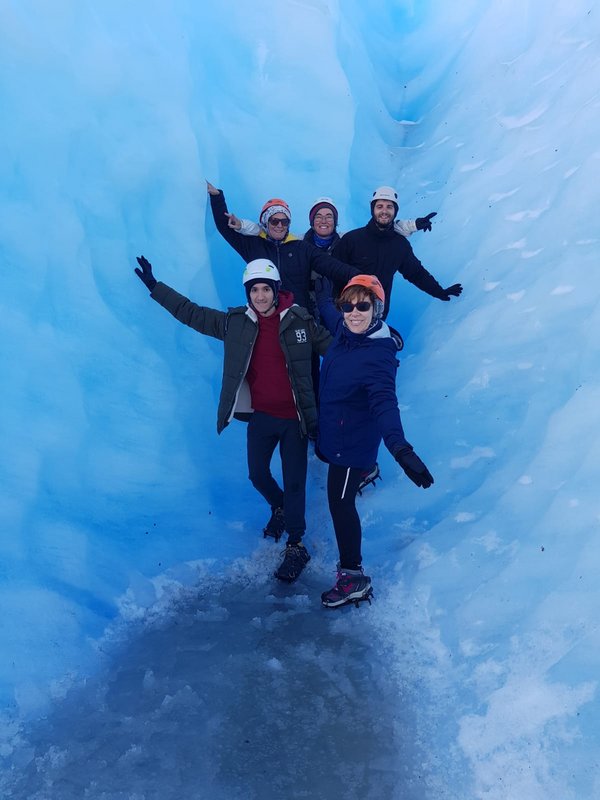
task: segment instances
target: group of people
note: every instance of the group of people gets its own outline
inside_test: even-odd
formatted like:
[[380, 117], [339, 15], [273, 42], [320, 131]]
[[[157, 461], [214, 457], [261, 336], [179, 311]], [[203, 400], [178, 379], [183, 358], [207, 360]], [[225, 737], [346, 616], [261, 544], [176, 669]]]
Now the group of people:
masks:
[[[140, 255], [135, 271], [156, 301], [182, 323], [224, 342], [224, 372], [217, 414], [218, 434], [235, 418], [247, 421], [247, 455], [249, 479], [272, 510], [263, 533], [278, 539], [285, 531], [288, 541], [274, 577], [290, 583], [296, 580], [311, 558], [304, 541], [308, 439], [314, 438], [316, 454], [328, 464], [327, 496], [339, 553], [336, 581], [321, 597], [323, 606], [332, 608], [371, 597], [371, 579], [362, 568], [362, 531], [355, 499], [367, 475], [372, 474], [381, 440], [413, 483], [427, 489], [434, 478], [404, 436], [396, 392], [397, 355], [402, 339], [386, 323], [395, 271], [431, 296], [447, 301], [463, 292], [460, 283], [444, 289], [417, 259], [406, 237], [416, 230], [431, 230], [434, 213], [415, 220], [398, 220], [397, 193], [390, 187], [378, 187], [371, 198], [371, 216], [366, 226], [338, 235], [338, 209], [330, 197], [320, 197], [309, 210], [310, 228], [302, 239], [290, 233], [291, 213], [288, 204], [280, 198], [269, 199], [262, 207], [258, 225], [229, 213], [222, 190], [206, 183], [216, 228], [246, 263], [242, 278], [247, 303], [222, 311], [198, 305], [155, 278], [149, 260]], [[278, 446], [281, 459], [283, 487], [272, 477], [271, 460]]]

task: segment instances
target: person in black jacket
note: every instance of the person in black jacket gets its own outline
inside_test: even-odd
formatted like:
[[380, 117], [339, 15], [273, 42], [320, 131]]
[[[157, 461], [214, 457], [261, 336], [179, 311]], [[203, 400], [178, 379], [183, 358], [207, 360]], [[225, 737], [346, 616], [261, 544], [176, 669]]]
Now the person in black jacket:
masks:
[[[318, 247], [325, 250], [331, 254], [340, 237], [337, 229], [338, 223], [338, 210], [332, 198], [328, 197], [318, 197], [309, 211], [309, 219], [310, 227], [305, 233], [303, 238]], [[394, 229], [396, 233], [408, 238], [417, 230], [432, 231], [432, 218], [436, 216], [438, 212], [432, 212], [423, 218], [394, 220]], [[243, 223], [248, 224], [244, 219]]]
[[259, 236], [245, 236], [229, 225], [230, 215], [223, 192], [207, 181], [207, 186], [214, 220], [218, 231], [246, 262], [259, 258], [266, 258], [272, 261], [277, 267], [281, 276], [282, 288], [293, 293], [296, 303], [314, 313], [314, 301], [310, 298], [311, 280], [311, 272], [315, 272], [328, 278], [334, 283], [343, 285], [360, 271], [355, 268], [337, 259], [307, 241], [298, 238], [289, 232], [291, 213], [286, 201], [273, 197], [263, 205], [260, 215], [260, 224], [261, 230]]
[[[337, 227], [339, 213], [334, 201], [331, 197], [318, 197], [309, 210], [309, 220], [310, 226], [302, 238], [317, 247], [331, 254], [334, 247], [341, 237]], [[432, 220], [438, 213], [433, 211], [424, 217], [413, 219], [395, 219], [394, 224], [394, 230], [399, 234], [408, 238], [416, 231], [432, 231]], [[234, 213], [228, 213], [228, 226], [247, 236], [260, 236], [261, 229], [260, 225], [248, 219], [238, 218]]]
[[[462, 284], [456, 284], [444, 289], [416, 257], [406, 237], [397, 235], [394, 226], [398, 210], [398, 199], [396, 191], [392, 187], [382, 186], [373, 192], [371, 203], [371, 218], [365, 226], [350, 231], [343, 235], [333, 248], [333, 256], [355, 267], [362, 273], [375, 275], [381, 283], [385, 294], [385, 301], [382, 317], [383, 321], [387, 318], [390, 305], [390, 299], [394, 277], [397, 272], [420, 289], [432, 296], [443, 301], [448, 301], [453, 297], [458, 297], [462, 292]], [[379, 465], [376, 463], [363, 474], [361, 490], [380, 476]], [[333, 295], [338, 296], [342, 285], [334, 284]]]
[[[332, 340], [328, 331], [317, 324], [305, 309], [297, 306], [291, 293], [281, 289], [280, 276], [274, 264], [266, 259], [256, 259], [248, 264], [242, 277], [248, 305], [222, 311], [198, 305], [155, 278], [149, 261], [141, 255], [135, 272], [151, 292], [151, 297], [181, 322], [199, 332], [224, 341], [223, 379], [217, 415], [217, 430], [220, 434], [234, 417], [248, 422], [247, 449], [249, 477], [253, 485], [271, 507], [271, 517], [263, 533], [278, 540], [285, 530], [289, 533], [283, 559], [274, 576], [283, 581], [294, 582], [311, 558], [302, 540], [305, 530], [305, 496], [307, 465], [307, 436], [316, 434], [317, 412], [311, 369], [313, 351], [323, 355]], [[277, 446], [282, 457], [283, 490], [272, 475], [270, 467], [273, 454]]]
[[334, 257], [358, 269], [360, 273], [377, 275], [382, 284], [386, 297], [383, 319], [388, 316], [393, 280], [396, 272], [423, 291], [440, 300], [448, 301], [454, 296], [460, 296], [463, 287], [458, 283], [444, 289], [415, 256], [411, 246], [405, 237], [396, 235], [394, 228], [394, 221], [398, 212], [397, 194], [393, 188], [382, 186], [375, 190], [371, 203], [371, 218], [366, 226], [349, 231], [343, 235], [332, 250]]

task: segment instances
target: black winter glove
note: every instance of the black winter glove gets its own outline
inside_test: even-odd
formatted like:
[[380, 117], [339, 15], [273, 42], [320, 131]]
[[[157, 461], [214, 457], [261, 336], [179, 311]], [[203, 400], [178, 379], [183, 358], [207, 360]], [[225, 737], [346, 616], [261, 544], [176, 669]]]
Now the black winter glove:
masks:
[[432, 212], [424, 217], [420, 218], [416, 218], [415, 223], [417, 230], [431, 231], [432, 229], [431, 219], [438, 214], [437, 212]]
[[142, 255], [136, 259], [141, 268], [135, 268], [135, 272], [149, 290], [151, 293], [155, 287], [157, 282], [152, 272], [152, 266], [148, 260]]
[[427, 489], [433, 484], [434, 480], [431, 474], [425, 465], [413, 450], [412, 446], [408, 445], [395, 451], [394, 458], [402, 468], [410, 480], [418, 486]]
[[445, 301], [449, 301], [452, 296], [458, 297], [462, 293], [463, 289], [462, 284], [455, 284], [445, 289], [444, 288], [445, 295], [441, 299]]
[[334, 289], [332, 281], [328, 278], [324, 276], [318, 275], [314, 281], [314, 286], [315, 296], [317, 303], [326, 301], [333, 296], [333, 291]]

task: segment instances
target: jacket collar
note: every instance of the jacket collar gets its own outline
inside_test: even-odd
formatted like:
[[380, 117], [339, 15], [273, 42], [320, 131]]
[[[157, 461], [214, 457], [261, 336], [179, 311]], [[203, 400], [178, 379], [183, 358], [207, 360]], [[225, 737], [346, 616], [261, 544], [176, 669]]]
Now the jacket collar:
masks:
[[267, 235], [265, 231], [261, 229], [259, 234], [259, 238], [262, 238], [274, 244], [278, 245], [285, 244], [289, 242], [298, 240], [297, 236], [289, 232], [285, 238], [286, 239], [276, 241], [272, 239]]
[[394, 220], [386, 229], [381, 229], [376, 223], [372, 217], [365, 227], [373, 235], [382, 238], [389, 238], [393, 237], [397, 235], [394, 229]]

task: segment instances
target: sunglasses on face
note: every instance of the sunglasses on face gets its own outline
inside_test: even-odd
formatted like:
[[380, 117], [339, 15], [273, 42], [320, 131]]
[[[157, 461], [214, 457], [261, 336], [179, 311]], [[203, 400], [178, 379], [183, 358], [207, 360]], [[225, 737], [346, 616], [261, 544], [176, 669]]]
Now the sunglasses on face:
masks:
[[361, 312], [367, 312], [372, 308], [372, 304], [368, 301], [360, 301], [355, 304], [350, 302], [345, 302], [340, 304], [340, 309], [345, 313], [351, 313], [355, 309]]
[[268, 223], [274, 227], [278, 227], [280, 226], [285, 227], [289, 227], [290, 221], [286, 218], [271, 218]]

